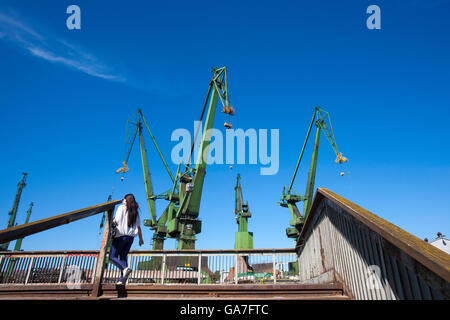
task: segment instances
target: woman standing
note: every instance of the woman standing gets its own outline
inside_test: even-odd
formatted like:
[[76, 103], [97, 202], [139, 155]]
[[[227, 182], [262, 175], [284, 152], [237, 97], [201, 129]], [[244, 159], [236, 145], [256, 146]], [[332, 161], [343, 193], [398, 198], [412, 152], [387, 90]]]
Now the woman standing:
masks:
[[123, 200], [123, 204], [118, 207], [113, 221], [117, 224], [117, 230], [112, 243], [109, 260], [121, 270], [121, 276], [119, 281], [117, 284], [121, 285], [125, 283], [132, 270], [128, 266], [128, 261], [127, 257], [133, 242], [135, 236], [139, 236], [139, 246], [143, 245], [144, 243], [140, 226], [140, 219], [138, 211], [139, 206], [138, 205], [133, 194], [126, 194]]

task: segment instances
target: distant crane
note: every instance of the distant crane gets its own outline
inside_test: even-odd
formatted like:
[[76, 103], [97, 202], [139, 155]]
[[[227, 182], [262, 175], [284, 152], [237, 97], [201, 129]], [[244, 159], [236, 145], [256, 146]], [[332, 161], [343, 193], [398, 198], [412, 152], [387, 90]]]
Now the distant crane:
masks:
[[249, 209], [248, 202], [244, 203], [242, 188], [240, 180], [240, 173], [237, 176], [237, 181], [235, 189], [235, 213], [238, 226], [238, 232], [236, 232], [235, 249], [253, 249], [253, 233], [248, 231], [248, 220], [251, 216]]
[[[320, 137], [321, 130], [323, 131], [336, 155], [335, 163], [341, 164], [348, 161], [338, 149], [331, 124], [329, 113], [317, 107], [316, 106], [314, 112], [296, 167], [286, 194], [284, 186], [283, 188], [281, 202], [277, 203], [281, 206], [289, 208], [292, 218], [290, 222], [291, 228], [286, 228], [286, 234], [289, 238], [293, 238], [296, 242], [309, 211], [313, 198], [314, 187]], [[291, 190], [307, 143], [312, 127], [315, 123], [316, 127], [316, 134], [313, 148], [313, 152], [307, 182], [305, 195], [303, 196], [295, 193]], [[300, 213], [296, 203], [301, 201], [304, 201], [303, 208], [303, 214]], [[343, 176], [345, 172], [341, 172], [340, 175]]]
[[[32, 202], [31, 201], [29, 208], [27, 212], [26, 221], [25, 219], [25, 223], [26, 225], [29, 221], [34, 203]], [[21, 250], [21, 246], [22, 244], [23, 238], [21, 238], [16, 240], [14, 251], [19, 251]]]
[[[237, 174], [237, 181], [235, 189], [235, 213], [238, 226], [238, 232], [236, 232], [234, 249], [253, 249], [253, 233], [248, 231], [248, 220], [251, 216], [249, 209], [248, 202], [244, 202], [241, 183], [240, 174]], [[237, 260], [236, 269], [236, 273], [241, 275], [251, 273], [253, 273], [253, 268], [249, 264], [249, 256], [239, 256]]]
[[[101, 230], [104, 226], [104, 224], [106, 217], [107, 212], [104, 212], [102, 216], [102, 217], [99, 228], [100, 228], [99, 234], [101, 234]], [[109, 254], [110, 251], [110, 249], [112, 245], [113, 240], [111, 237], [108, 241], [107, 245], [106, 250]], [[107, 202], [113, 201], [112, 200], [112, 194], [110, 194], [109, 196], [108, 194]], [[108, 256], [107, 261], [109, 261], [109, 255]]]
[[[10, 216], [7, 227], [8, 228], [14, 227], [18, 208], [23, 188], [26, 186], [26, 181], [27, 173], [23, 173], [23, 177], [21, 179], [18, 184], [18, 188], [11, 211], [9, 213]], [[5, 242], [0, 247], [2, 251], [7, 251], [9, 246], [9, 242]]]
[[[101, 233], [101, 229], [103, 228], [106, 216], [106, 212], [104, 212], [102, 216], [99, 228], [100, 228], [99, 233], [100, 235]], [[108, 195], [107, 202], [113, 201], [112, 200], [112, 195], [110, 195], [112, 194]]]

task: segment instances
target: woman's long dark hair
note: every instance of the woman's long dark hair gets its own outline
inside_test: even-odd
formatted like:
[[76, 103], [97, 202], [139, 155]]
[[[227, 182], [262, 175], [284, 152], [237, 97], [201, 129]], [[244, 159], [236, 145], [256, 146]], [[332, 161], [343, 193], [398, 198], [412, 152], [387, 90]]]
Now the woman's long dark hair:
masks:
[[125, 195], [124, 199], [125, 198], [127, 202], [126, 206], [128, 214], [128, 227], [135, 225], [138, 214], [138, 210], [139, 206], [135, 199], [134, 195], [130, 193], [130, 194]]

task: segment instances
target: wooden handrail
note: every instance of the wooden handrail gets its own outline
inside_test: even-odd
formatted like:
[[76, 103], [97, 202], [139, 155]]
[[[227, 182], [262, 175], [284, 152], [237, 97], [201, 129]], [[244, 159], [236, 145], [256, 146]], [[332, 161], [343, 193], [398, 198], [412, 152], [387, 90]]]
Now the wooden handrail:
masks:
[[6, 229], [0, 230], [0, 243], [4, 243], [10, 241], [41, 232], [61, 225], [66, 224], [98, 214], [106, 211], [113, 210], [116, 205], [120, 203], [123, 200], [116, 200], [86, 208], [62, 214], [48, 218]]

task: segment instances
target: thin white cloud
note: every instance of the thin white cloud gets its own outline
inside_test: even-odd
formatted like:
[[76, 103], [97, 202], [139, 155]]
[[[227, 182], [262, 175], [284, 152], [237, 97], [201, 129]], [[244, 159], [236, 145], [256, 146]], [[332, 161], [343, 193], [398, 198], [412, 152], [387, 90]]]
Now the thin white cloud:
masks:
[[93, 55], [78, 46], [71, 44], [64, 40], [59, 40], [45, 37], [37, 32], [27, 25], [15, 18], [6, 15], [0, 12], [0, 40], [7, 41], [16, 45], [21, 49], [25, 50], [33, 56], [50, 62], [60, 64], [70, 68], [90, 75], [96, 77], [112, 81], [124, 82], [126, 79], [111, 68], [103, 64]]
[[9, 16], [6, 15], [0, 12], [0, 25], [6, 26], [9, 31], [17, 34], [19, 32], [27, 34], [37, 39], [42, 39], [42, 36], [37, 33], [33, 30], [18, 20]]
[[59, 63], [63, 64], [67, 66], [96, 77], [97, 77], [113, 81], [125, 81], [122, 77], [102, 72], [102, 66], [92, 64], [88, 62], [71, 59], [61, 56], [57, 56], [53, 53], [38, 47], [30, 46], [26, 48], [31, 54], [35, 56], [46, 60], [50, 62]]

